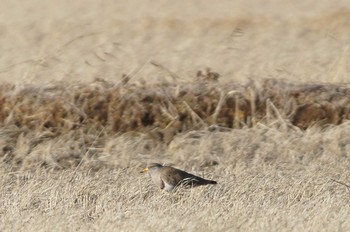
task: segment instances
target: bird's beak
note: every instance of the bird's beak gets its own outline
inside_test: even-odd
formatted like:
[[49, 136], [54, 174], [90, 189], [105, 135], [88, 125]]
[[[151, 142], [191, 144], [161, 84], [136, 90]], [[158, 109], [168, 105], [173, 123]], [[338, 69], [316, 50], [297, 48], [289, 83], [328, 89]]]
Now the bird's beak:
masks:
[[148, 167], [147, 169], [146, 167], [144, 170], [139, 173], [145, 173], [149, 171]]

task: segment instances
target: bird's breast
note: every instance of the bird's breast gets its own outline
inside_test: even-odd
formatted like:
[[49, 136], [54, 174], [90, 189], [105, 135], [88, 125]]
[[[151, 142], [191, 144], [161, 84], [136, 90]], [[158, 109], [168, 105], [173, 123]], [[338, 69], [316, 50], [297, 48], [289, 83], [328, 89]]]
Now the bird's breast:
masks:
[[164, 190], [169, 191], [173, 190], [175, 186], [168, 184], [167, 182], [163, 181], [164, 185]]

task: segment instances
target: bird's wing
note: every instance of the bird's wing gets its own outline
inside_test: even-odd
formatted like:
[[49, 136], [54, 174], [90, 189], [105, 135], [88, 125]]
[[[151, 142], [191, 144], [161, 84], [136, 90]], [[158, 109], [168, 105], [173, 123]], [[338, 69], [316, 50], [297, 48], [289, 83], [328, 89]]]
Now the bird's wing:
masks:
[[165, 166], [160, 170], [161, 174], [161, 177], [163, 181], [170, 185], [171, 185], [175, 186], [176, 184], [176, 180], [175, 182], [174, 176], [172, 171], [172, 167], [166, 166]]
[[206, 184], [210, 181], [195, 175], [191, 174], [181, 170], [179, 170], [178, 173], [179, 176], [181, 176], [181, 182], [176, 184], [182, 184], [186, 186], [196, 186]]
[[168, 166], [164, 166], [162, 169], [162, 179], [167, 183], [174, 186], [178, 185], [179, 183], [185, 180], [194, 179], [198, 178], [197, 177], [191, 174], [181, 170]]

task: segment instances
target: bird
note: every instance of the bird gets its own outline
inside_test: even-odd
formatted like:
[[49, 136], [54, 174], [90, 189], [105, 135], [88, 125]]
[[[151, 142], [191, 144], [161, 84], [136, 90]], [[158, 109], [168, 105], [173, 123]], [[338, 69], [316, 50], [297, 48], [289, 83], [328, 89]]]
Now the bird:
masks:
[[213, 184], [217, 184], [217, 182], [213, 180], [208, 180], [194, 175], [186, 172], [182, 170], [169, 166], [164, 166], [158, 163], [150, 163], [141, 173], [149, 172], [151, 178], [155, 185], [159, 186], [160, 189], [167, 191], [171, 191], [180, 186], [190, 187], [194, 187], [204, 185]]

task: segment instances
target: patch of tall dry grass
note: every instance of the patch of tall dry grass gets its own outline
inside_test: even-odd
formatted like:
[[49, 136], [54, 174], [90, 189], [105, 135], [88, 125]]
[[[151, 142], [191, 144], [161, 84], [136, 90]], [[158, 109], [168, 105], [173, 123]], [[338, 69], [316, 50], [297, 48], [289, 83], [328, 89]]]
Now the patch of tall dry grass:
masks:
[[[73, 83], [67, 87], [61, 82], [50, 86], [36, 86], [2, 85], [0, 96], [0, 121], [1, 129], [0, 144], [2, 160], [14, 169], [29, 166], [25, 162], [37, 162], [42, 166], [75, 167], [83, 162], [85, 156], [102, 156], [109, 146], [107, 140], [108, 136], [118, 136], [126, 133], [141, 140], [148, 139], [149, 143], [146, 148], [151, 149], [155, 146], [168, 146], [177, 134], [200, 129], [211, 131], [229, 131], [233, 129], [254, 127], [260, 124], [277, 123], [285, 130], [289, 128], [294, 130], [305, 129], [315, 126], [323, 128], [328, 125], [345, 123], [349, 117], [349, 88], [343, 84], [294, 84], [287, 81], [269, 79], [258, 82], [251, 81], [245, 84], [221, 84], [217, 80], [218, 74], [208, 71], [197, 75], [196, 81], [189, 83], [167, 83], [154, 85], [125, 83], [114, 84], [100, 79], [92, 83]], [[36, 152], [42, 148], [49, 149], [50, 158]], [[61, 152], [64, 145], [70, 148]]]

